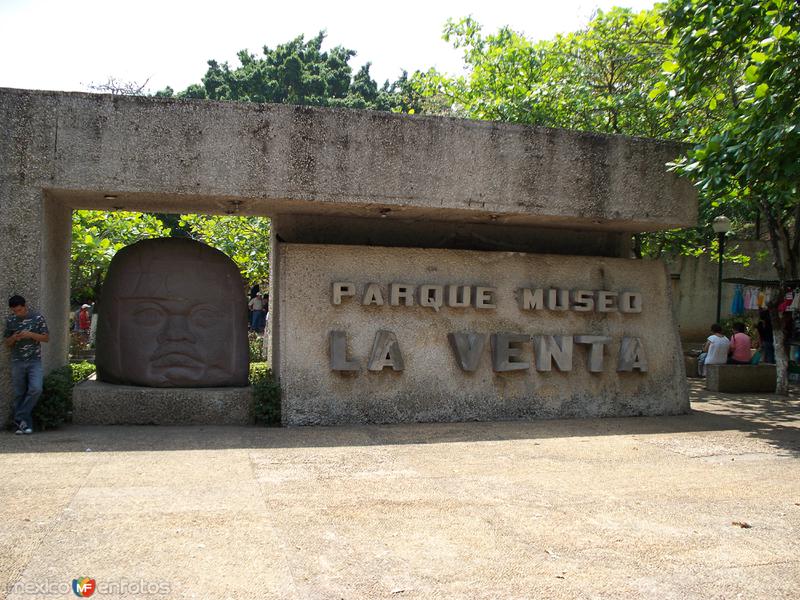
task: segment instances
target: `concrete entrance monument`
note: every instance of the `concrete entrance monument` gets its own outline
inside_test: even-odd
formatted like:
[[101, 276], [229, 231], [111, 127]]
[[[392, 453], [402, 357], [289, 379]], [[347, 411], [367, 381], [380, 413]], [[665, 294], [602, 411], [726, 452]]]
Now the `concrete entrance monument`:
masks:
[[[283, 388], [282, 412], [285, 425], [301, 424], [675, 414], [688, 411], [688, 395], [666, 272], [661, 262], [631, 260], [630, 243], [632, 233], [692, 226], [696, 219], [696, 198], [692, 187], [666, 170], [665, 164], [682, 153], [680, 145], [659, 141], [494, 123], [344, 110], [8, 90], [0, 90], [0, 235], [11, 242], [0, 251], [0, 291], [22, 293], [48, 317], [52, 336], [44, 358], [47, 369], [66, 361], [70, 210], [92, 209], [272, 216], [269, 355]], [[184, 367], [167, 374], [152, 353], [144, 355], [151, 362], [145, 379], [182, 384], [201, 370]], [[7, 403], [9, 385], [7, 364], [0, 366], [0, 398]], [[136, 399], [151, 406], [157, 423], [158, 394]]]

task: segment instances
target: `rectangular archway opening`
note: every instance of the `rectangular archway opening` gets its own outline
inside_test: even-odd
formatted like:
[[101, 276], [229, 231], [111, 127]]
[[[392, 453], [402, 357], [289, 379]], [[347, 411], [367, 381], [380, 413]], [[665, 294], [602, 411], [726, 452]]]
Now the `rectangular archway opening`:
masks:
[[[257, 284], [264, 297], [263, 307], [254, 303], [242, 311], [248, 314], [239, 325], [246, 330], [248, 356], [255, 379], [263, 379], [269, 371], [267, 360], [270, 336], [267, 322], [268, 298], [270, 294], [269, 259], [271, 238], [269, 217], [259, 215], [242, 215], [218, 202], [206, 199], [193, 204], [181, 204], [187, 212], [175, 213], [169, 197], [157, 202], [151, 199], [148, 207], [156, 211], [130, 210], [114, 203], [114, 194], [107, 194], [101, 201], [74, 194], [46, 193], [43, 200], [45, 230], [42, 275], [43, 298], [37, 303], [47, 317], [51, 331], [51, 342], [45, 349], [45, 369], [49, 371], [69, 363], [94, 362], [96, 325], [104, 308], [103, 285], [109, 264], [119, 250], [142, 240], [157, 238], [188, 238], [215, 248], [231, 259], [243, 281], [235, 293], [241, 305], [247, 307], [251, 292]], [[261, 318], [253, 318], [248, 308], [261, 313]], [[80, 373], [92, 372], [88, 366], [77, 368]]]

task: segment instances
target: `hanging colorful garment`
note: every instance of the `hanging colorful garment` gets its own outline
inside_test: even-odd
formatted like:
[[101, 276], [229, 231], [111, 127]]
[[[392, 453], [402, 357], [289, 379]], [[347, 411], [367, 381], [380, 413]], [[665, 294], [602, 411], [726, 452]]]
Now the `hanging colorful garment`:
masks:
[[752, 289], [751, 300], [752, 304], [751, 309], [754, 310], [759, 310], [758, 298], [759, 300], [760, 290], [754, 287]]
[[751, 309], [752, 301], [752, 290], [749, 286], [744, 289], [744, 309]]
[[743, 286], [737, 285], [735, 289], [734, 295], [731, 307], [731, 314], [735, 316], [743, 314], [745, 309], [744, 307]]

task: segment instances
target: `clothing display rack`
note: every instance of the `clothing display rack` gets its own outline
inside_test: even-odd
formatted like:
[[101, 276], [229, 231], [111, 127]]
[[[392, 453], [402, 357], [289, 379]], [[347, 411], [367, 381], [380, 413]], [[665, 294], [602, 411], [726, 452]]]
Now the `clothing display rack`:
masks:
[[743, 315], [748, 310], [762, 310], [766, 308], [768, 303], [775, 298], [776, 293], [784, 298], [778, 303], [778, 311], [782, 316], [783, 327], [787, 345], [789, 364], [789, 376], [791, 381], [800, 383], [800, 325], [800, 280], [796, 279], [784, 281], [736, 277], [722, 279], [723, 283], [729, 283], [737, 286], [734, 296], [731, 313], [735, 315]]

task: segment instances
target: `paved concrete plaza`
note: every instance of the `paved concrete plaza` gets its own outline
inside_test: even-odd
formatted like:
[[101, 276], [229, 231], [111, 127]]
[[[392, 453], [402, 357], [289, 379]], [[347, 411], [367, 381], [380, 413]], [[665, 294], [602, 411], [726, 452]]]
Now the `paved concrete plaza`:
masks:
[[75, 577], [95, 577], [99, 598], [141, 595], [141, 590], [160, 592], [149, 597], [200, 598], [793, 598], [800, 596], [800, 400], [764, 395], [712, 394], [692, 388], [693, 412], [686, 416], [587, 420], [270, 429], [247, 427], [73, 427], [28, 437], [0, 434], [0, 590], [11, 598], [76, 596], [67, 587]]

